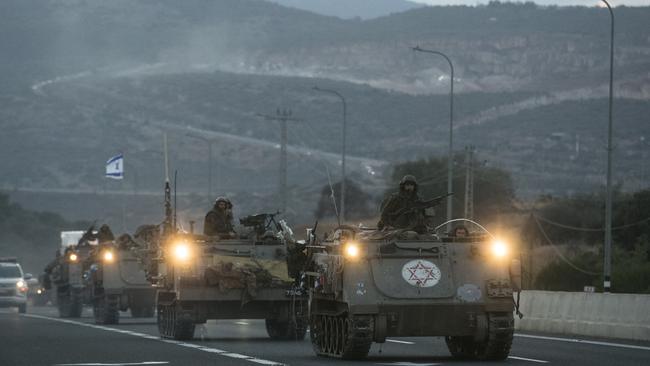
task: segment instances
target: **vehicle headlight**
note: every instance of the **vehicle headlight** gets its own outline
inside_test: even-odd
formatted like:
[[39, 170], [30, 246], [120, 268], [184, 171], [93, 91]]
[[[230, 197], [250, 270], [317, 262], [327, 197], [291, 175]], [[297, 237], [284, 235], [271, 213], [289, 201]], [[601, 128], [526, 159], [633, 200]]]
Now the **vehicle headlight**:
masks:
[[23, 280], [19, 280], [18, 282], [17, 280], [16, 286], [19, 290], [21, 292], [26, 292], [28, 291], [28, 287], [26, 282]]
[[509, 252], [509, 249], [507, 245], [504, 241], [500, 240], [497, 239], [492, 242], [491, 247], [491, 251], [493, 256], [497, 258], [503, 258], [507, 256]]
[[175, 244], [174, 245], [172, 251], [174, 258], [178, 261], [184, 262], [190, 259], [192, 254], [191, 249], [189, 244], [185, 242], [180, 242]]
[[104, 252], [102, 256], [103, 260], [108, 263], [112, 263], [114, 261], [115, 257], [113, 251], [108, 250]]
[[361, 252], [360, 248], [358, 244], [354, 242], [349, 242], [345, 244], [344, 251], [344, 256], [347, 258], [351, 259], [355, 259], [359, 257]]
[[73, 253], [71, 253], [68, 258], [71, 262], [75, 262], [79, 259], [78, 258], [77, 254]]
[[43, 293], [43, 290], [42, 289], [38, 289], [37, 291], [37, 295], [38, 293], [39, 295]]

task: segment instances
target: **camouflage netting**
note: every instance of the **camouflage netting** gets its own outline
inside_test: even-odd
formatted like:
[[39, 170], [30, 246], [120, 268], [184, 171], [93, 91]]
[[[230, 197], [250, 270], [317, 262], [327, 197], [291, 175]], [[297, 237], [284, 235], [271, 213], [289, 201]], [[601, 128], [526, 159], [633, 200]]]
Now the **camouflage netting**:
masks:
[[242, 305], [256, 297], [258, 288], [289, 288], [292, 282], [287, 273], [287, 265], [285, 261], [273, 260], [266, 260], [237, 257], [224, 257], [220, 257], [220, 262], [205, 269], [204, 278], [208, 286], [218, 287], [220, 291], [226, 291], [232, 289], [244, 289], [242, 296]]

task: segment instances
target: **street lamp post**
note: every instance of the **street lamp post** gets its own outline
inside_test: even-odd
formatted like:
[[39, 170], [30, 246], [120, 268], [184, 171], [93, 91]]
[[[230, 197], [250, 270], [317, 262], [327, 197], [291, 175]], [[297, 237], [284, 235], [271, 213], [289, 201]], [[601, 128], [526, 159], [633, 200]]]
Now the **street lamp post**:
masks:
[[609, 11], [611, 20], [610, 39], [610, 62], [609, 85], [608, 139], [607, 150], [607, 175], [606, 198], [605, 238], [604, 255], [604, 292], [607, 293], [611, 291], [611, 258], [612, 236], [612, 149], [613, 151], [612, 143], [613, 121], [612, 123], [613, 107], [613, 73], [614, 51], [614, 16], [613, 11], [607, 0], [601, 0], [607, 7]]
[[[448, 56], [442, 52], [420, 48], [419, 45], [412, 48], [413, 51], [433, 54], [441, 56], [447, 61], [450, 67], [450, 90], [449, 133], [448, 160], [448, 172], [447, 193], [451, 195], [453, 188], [453, 121], [454, 99], [454, 69], [453, 64]], [[447, 222], [453, 219], [453, 211], [452, 199], [450, 195], [447, 199]], [[449, 223], [446, 230], [450, 231], [451, 229]]]
[[340, 211], [340, 217], [345, 221], [345, 205], [346, 183], [346, 144], [347, 106], [345, 98], [338, 92], [334, 90], [328, 89], [324, 89], [314, 86], [313, 89], [317, 91], [333, 94], [340, 98], [342, 102], [343, 108], [342, 142], [341, 165], [341, 178], [342, 176], [341, 186]]

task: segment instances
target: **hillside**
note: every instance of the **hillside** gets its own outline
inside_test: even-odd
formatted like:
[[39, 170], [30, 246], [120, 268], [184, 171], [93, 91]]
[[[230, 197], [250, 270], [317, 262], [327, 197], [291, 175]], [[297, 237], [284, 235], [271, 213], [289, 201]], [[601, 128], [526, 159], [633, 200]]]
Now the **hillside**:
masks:
[[370, 19], [404, 11], [423, 6], [422, 4], [404, 0], [357, 0], [353, 1], [345, 0], [267, 0], [284, 6], [296, 8], [324, 15], [334, 16], [345, 19], [352, 18]]
[[[608, 18], [603, 9], [575, 7], [539, 7], [529, 4], [491, 4], [487, 6], [425, 7], [366, 21], [338, 19], [258, 0], [126, 1], [7, 0], [0, 3], [0, 50], [5, 56], [0, 66], [0, 127], [0, 154], [12, 158], [0, 160], [0, 186], [27, 207], [45, 206], [75, 218], [102, 217], [131, 226], [160, 219], [160, 187], [163, 176], [161, 139], [164, 131], [170, 137], [172, 169], [179, 171], [179, 190], [185, 206], [209, 204], [212, 194], [223, 193], [238, 197], [243, 212], [275, 208], [279, 127], [256, 114], [273, 114], [277, 108], [291, 108], [299, 121], [290, 125], [289, 181], [292, 187], [292, 214], [310, 222], [300, 212], [312, 212], [329, 170], [334, 181], [338, 179], [340, 143], [340, 101], [312, 90], [313, 85], [336, 89], [347, 97], [349, 117], [348, 132], [349, 173], [376, 197], [390, 184], [391, 163], [447, 153], [449, 68], [442, 60], [408, 50], [416, 44], [448, 53], [456, 68], [455, 88], [456, 152], [461, 152], [466, 144], [475, 144], [483, 161], [512, 171], [520, 198], [532, 198], [541, 193], [566, 194], [582, 190], [598, 190], [602, 184], [607, 84]], [[646, 118], [650, 96], [650, 25], [650, 8], [616, 8], [616, 163], [615, 178], [627, 191], [647, 185], [644, 167], [648, 154]], [[119, 150], [127, 155], [127, 179], [122, 183], [102, 179], [103, 162]], [[213, 187], [207, 187], [207, 138], [213, 143]], [[201, 218], [202, 205], [191, 217]], [[119, 198], [130, 192], [125, 205]], [[125, 221], [125, 210], [134, 214]]]

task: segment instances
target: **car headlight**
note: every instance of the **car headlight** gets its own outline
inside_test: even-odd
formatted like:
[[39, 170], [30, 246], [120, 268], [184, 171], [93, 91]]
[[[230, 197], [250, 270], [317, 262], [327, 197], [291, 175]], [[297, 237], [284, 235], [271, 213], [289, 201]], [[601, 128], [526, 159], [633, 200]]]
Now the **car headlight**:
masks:
[[349, 242], [345, 244], [344, 249], [344, 256], [349, 259], [357, 259], [360, 255], [361, 251], [359, 246], [357, 243], [353, 242]]
[[71, 262], [75, 262], [79, 259], [78, 258], [77, 254], [73, 253], [71, 253], [68, 258]]
[[19, 280], [18, 282], [17, 280], [16, 286], [20, 292], [26, 292], [28, 291], [28, 287], [26, 282], [23, 280]]
[[104, 262], [111, 263], [114, 261], [115, 257], [113, 251], [109, 250], [108, 250], [103, 253], [102, 257], [104, 261]]
[[174, 244], [172, 251], [174, 259], [178, 261], [184, 262], [190, 259], [192, 255], [192, 252], [190, 246], [187, 242], [180, 242]]
[[509, 249], [507, 245], [504, 241], [500, 240], [497, 239], [492, 242], [491, 247], [491, 252], [494, 257], [498, 258], [502, 258], [506, 257], [509, 253]]

